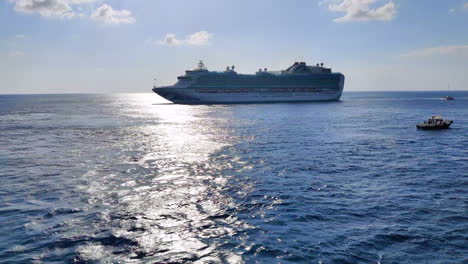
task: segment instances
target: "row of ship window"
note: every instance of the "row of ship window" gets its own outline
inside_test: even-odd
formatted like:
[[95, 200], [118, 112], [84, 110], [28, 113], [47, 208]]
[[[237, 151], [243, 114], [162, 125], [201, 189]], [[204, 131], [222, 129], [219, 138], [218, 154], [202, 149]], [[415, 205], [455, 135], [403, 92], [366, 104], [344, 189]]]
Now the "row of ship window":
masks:
[[278, 89], [276, 90], [289, 89], [301, 89], [308, 88], [306, 89], [325, 88], [336, 88], [340, 86], [337, 83], [329, 84], [315, 84], [311, 87], [313, 85], [307, 84], [303, 84], [289, 85], [291, 84], [284, 85], [278, 84], [280, 85], [256, 85], [252, 84], [246, 85], [242, 85], [237, 84], [233, 85], [208, 84], [200, 84], [196, 84], [191, 86], [193, 88], [204, 89], [202, 88], [212, 89], [216, 89], [220, 88], [225, 89], [245, 89], [249, 90], [256, 89], [264, 89], [271, 90]]
[[[246, 76], [248, 77], [240, 76], [233, 77], [229, 76], [201, 76], [197, 78], [200, 80], [226, 80], [224, 81], [232, 80], [237, 81], [250, 80], [269, 81], [294, 80], [294, 81], [303, 80], [313, 81], [318, 80], [339, 80], [338, 76], [331, 75], [333, 76], [328, 75], [324, 76]], [[189, 80], [193, 78], [190, 76], [179, 76], [178, 79], [185, 79]]]
[[[304, 77], [248, 77], [240, 78], [218, 77], [207, 77], [203, 78], [203, 77], [199, 78], [199, 80], [223, 80], [230, 81], [228, 80], [241, 81], [249, 81], [253, 80], [264, 81], [298, 81], [305, 80], [309, 81], [326, 80], [332, 80], [337, 81], [340, 79], [334, 76], [318, 77], [310, 77], [306, 76]], [[189, 77], [180, 77], [178, 78], [187, 79], [192, 79]]]
[[269, 85], [267, 86], [274, 85], [286, 85], [284, 84], [293, 85], [300, 85], [323, 84], [336, 85], [340, 82], [337, 80], [282, 80], [266, 80], [261, 82], [252, 80], [237, 80], [233, 81], [229, 80], [209, 80], [203, 79], [196, 82], [198, 84], [213, 84], [222, 85], [220, 84], [229, 85], [229, 84], [236, 85]]
[[199, 88], [194, 90], [201, 93], [248, 93], [269, 92], [278, 92], [282, 93], [283, 92], [323, 92], [328, 91], [335, 92], [338, 88], [334, 87], [334, 88], [282, 88]]

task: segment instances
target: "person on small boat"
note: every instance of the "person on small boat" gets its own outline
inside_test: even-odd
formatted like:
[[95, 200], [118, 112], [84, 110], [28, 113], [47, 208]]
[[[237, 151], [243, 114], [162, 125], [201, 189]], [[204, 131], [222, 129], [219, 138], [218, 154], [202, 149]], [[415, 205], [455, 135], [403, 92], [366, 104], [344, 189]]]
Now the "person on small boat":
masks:
[[428, 120], [423, 122], [422, 124], [418, 124], [416, 125], [418, 129], [448, 129], [453, 122], [454, 121], [445, 119], [441, 116], [433, 116], [428, 119]]

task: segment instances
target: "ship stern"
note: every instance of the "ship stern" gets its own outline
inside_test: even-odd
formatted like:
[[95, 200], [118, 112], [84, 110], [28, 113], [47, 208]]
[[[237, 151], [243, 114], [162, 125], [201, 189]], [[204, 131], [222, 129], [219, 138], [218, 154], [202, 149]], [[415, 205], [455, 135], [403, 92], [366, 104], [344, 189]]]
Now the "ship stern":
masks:
[[345, 76], [343, 74], [339, 73], [340, 77], [340, 80], [338, 86], [339, 84], [339, 92], [338, 90], [337, 100], [340, 100], [341, 97], [344, 89], [345, 80]]

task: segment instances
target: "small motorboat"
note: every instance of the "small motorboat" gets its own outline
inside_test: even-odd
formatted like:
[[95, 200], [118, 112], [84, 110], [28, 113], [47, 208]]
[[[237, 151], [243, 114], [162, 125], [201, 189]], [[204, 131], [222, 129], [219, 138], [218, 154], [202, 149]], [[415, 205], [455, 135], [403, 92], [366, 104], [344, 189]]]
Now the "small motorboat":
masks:
[[425, 123], [418, 124], [415, 126], [419, 129], [448, 129], [453, 122], [454, 121], [445, 119], [441, 116], [432, 116], [426, 121], [423, 122]]
[[454, 100], [454, 98], [450, 96], [445, 96], [440, 99], [444, 100]]
[[[454, 100], [454, 97], [450, 96], [444, 96], [440, 99], [445, 100]], [[448, 84], [448, 86], [447, 90], [450, 91], [450, 84]]]

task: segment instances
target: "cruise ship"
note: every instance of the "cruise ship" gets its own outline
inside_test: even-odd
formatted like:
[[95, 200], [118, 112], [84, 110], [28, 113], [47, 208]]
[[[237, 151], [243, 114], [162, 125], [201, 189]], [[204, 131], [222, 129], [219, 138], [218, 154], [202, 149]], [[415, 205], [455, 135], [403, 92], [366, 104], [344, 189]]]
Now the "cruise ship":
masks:
[[239, 103], [285, 102], [330, 101], [338, 101], [342, 94], [345, 79], [344, 75], [323, 66], [323, 63], [310, 66], [303, 62], [296, 62], [285, 70], [279, 71], [271, 71], [259, 69], [255, 74], [240, 74], [236, 72], [234, 66], [227, 67], [225, 71], [209, 71], [201, 60], [196, 69], [187, 70], [184, 75], [178, 77], [178, 82], [171, 86], [153, 87], [153, 91], [164, 98], [176, 104], [214, 104]]

